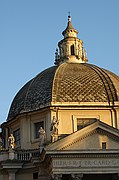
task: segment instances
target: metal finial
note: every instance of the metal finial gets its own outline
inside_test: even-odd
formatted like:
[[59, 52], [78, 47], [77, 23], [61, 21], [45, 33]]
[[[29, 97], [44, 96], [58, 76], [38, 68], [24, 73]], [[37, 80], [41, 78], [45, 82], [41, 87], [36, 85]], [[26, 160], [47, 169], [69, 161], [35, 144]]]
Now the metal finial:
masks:
[[68, 22], [70, 22], [71, 21], [70, 10], [68, 13]]

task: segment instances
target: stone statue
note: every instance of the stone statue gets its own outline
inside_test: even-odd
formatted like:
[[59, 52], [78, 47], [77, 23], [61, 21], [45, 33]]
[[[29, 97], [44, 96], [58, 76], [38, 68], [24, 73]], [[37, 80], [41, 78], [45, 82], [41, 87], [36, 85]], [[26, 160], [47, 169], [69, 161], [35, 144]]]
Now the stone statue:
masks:
[[52, 139], [52, 142], [56, 141], [58, 138], [58, 130], [59, 120], [56, 119], [54, 115], [53, 117], [53, 120], [52, 121], [50, 130], [52, 131], [51, 135]]
[[11, 134], [8, 139], [9, 144], [9, 148], [12, 149], [16, 148], [15, 147], [15, 139], [13, 135], [14, 134]]
[[45, 142], [46, 138], [46, 132], [45, 131], [41, 126], [38, 132], [39, 132], [39, 139], [40, 143], [39, 141], [39, 146], [43, 146]]
[[87, 60], [87, 56], [86, 51], [83, 47], [83, 60], [86, 61]]

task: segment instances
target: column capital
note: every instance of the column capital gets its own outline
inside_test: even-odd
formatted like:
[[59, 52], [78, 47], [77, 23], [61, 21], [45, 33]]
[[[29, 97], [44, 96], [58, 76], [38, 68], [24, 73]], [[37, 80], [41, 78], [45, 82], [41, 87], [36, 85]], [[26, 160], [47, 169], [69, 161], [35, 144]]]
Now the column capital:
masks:
[[83, 174], [81, 173], [79, 174], [71, 174], [72, 179], [75, 180], [81, 180], [83, 178]]
[[62, 174], [53, 174], [51, 177], [52, 180], [61, 180], [62, 176]]

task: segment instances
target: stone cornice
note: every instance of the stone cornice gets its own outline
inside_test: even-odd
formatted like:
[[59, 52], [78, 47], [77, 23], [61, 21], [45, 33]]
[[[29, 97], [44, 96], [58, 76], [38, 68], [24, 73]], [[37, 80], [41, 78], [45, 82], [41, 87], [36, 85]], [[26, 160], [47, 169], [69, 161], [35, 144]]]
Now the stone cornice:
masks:
[[108, 102], [51, 102], [51, 105], [54, 106], [81, 106], [86, 107], [84, 106], [89, 107], [87, 106], [91, 107], [89, 106], [94, 107], [110, 107], [114, 106], [112, 107], [117, 106], [119, 107], [119, 101], [115, 101], [113, 105], [110, 101], [110, 106]]
[[57, 151], [49, 151], [49, 149], [46, 153], [46, 155], [47, 155], [53, 158], [104, 158], [104, 157], [108, 158], [108, 157], [112, 158], [116, 158], [118, 157], [119, 159], [119, 150], [90, 150], [92, 151], [86, 150], [65, 150], [59, 151], [61, 150]]

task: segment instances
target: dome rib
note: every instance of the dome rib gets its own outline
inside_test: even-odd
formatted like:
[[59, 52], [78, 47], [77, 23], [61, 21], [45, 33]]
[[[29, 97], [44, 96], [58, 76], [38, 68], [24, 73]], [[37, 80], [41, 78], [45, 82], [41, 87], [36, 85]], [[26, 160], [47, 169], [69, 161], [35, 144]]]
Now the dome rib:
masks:
[[[106, 79], [111, 93], [112, 99], [113, 100], [112, 103], [114, 104], [115, 101], [118, 101], [118, 98], [116, 89], [113, 83], [113, 82], [109, 76], [105, 71], [106, 70], [101, 69], [102, 71], [108, 79], [109, 80]], [[109, 82], [110, 82], [110, 83], [109, 84]]]
[[[57, 93], [58, 89], [59, 88], [60, 88], [60, 83], [58, 87], [56, 84], [57, 79], [59, 82], [59, 79], [62, 79], [64, 71], [65, 71], [65, 64], [67, 63], [64, 63], [60, 65], [56, 70], [53, 81], [52, 92], [52, 102], [55, 102], [56, 97], [56, 93], [54, 92], [56, 91]], [[60, 69], [60, 68], [62, 68], [61, 72]], [[58, 74], [58, 79], [57, 77]], [[53, 90], [55, 89], [55, 91]], [[59, 74], [60, 74], [60, 75], [59, 76]], [[56, 89], [56, 88], [57, 88], [57, 89]]]
[[100, 77], [104, 85], [107, 95], [108, 99], [108, 101], [109, 105], [111, 101], [114, 105], [114, 101], [118, 101], [118, 99], [117, 95], [116, 90], [112, 81], [108, 74], [101, 68], [100, 68], [95, 65], [91, 65], [91, 66], [88, 64], [84, 64], [87, 66], [88, 66], [98, 73], [98, 74]]

